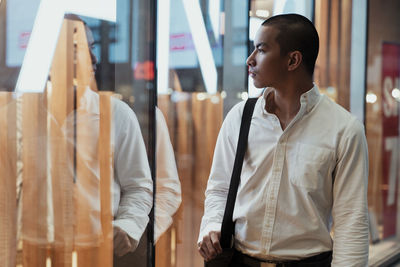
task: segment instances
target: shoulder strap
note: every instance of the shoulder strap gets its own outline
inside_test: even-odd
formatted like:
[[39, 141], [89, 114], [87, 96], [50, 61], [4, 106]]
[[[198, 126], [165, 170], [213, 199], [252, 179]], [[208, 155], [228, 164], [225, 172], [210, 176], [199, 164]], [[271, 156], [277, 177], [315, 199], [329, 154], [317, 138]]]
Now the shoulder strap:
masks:
[[242, 169], [244, 157], [247, 147], [248, 134], [255, 105], [257, 101], [257, 98], [250, 98], [246, 101], [242, 117], [239, 136], [236, 153], [232, 175], [225, 209], [221, 230], [221, 237], [220, 241], [222, 248], [227, 248], [231, 247], [232, 236], [234, 233], [234, 223], [232, 217], [237, 194], [238, 188], [240, 181], [240, 177]]

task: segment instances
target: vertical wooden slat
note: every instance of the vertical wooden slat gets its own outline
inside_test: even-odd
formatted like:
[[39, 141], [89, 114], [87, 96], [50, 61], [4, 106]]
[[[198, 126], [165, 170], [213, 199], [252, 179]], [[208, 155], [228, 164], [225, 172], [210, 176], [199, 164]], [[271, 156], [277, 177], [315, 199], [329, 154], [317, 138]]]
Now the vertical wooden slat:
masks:
[[62, 267], [72, 267], [73, 235], [74, 224], [73, 195], [73, 173], [71, 170], [74, 144], [71, 142], [73, 130], [73, 121], [67, 118], [73, 114], [73, 38], [72, 40], [73, 28], [70, 22], [64, 21], [52, 65], [51, 74], [51, 79], [52, 87], [48, 89], [49, 99], [48, 108], [51, 120], [49, 124], [50, 148], [50, 152], [52, 156], [50, 160], [52, 181], [54, 222], [54, 250], [52, 256], [52, 262], [53, 266]]
[[22, 108], [22, 140], [23, 144], [22, 148], [23, 166], [23, 201], [22, 224], [23, 246], [23, 266], [28, 267], [45, 266], [46, 258], [47, 232], [47, 188], [46, 184], [47, 160], [46, 153], [47, 145], [46, 122], [47, 116], [45, 107], [46, 101], [44, 94], [33, 93], [23, 95]]
[[76, 219], [75, 239], [78, 246], [89, 247], [97, 246], [102, 237], [100, 215], [100, 185], [98, 173], [99, 164], [97, 151], [97, 147], [99, 135], [99, 126], [98, 115], [99, 106], [95, 107], [97, 110], [92, 111], [87, 109], [88, 101], [91, 101], [92, 95], [85, 99], [85, 92], [89, 89], [90, 81], [93, 77], [93, 73], [84, 26], [82, 22], [73, 22], [74, 26], [74, 34], [73, 41], [75, 45], [76, 69], [75, 75], [76, 91], [76, 99], [77, 105], [75, 122], [76, 132], [76, 142], [75, 146], [76, 152], [76, 183], [74, 197], [75, 197]]
[[16, 164], [17, 160], [16, 151], [16, 102], [12, 98], [11, 93], [0, 92], [0, 149], [1, 152], [0, 157], [0, 240], [0, 258], [1, 266], [8, 267], [14, 267], [16, 259], [16, 233], [17, 229], [16, 214]]
[[[194, 171], [191, 178], [192, 182], [191, 189], [193, 193], [192, 202], [192, 227], [195, 229], [200, 229], [200, 224], [204, 209], [204, 197], [205, 187], [208, 177], [211, 164], [208, 157], [207, 130], [213, 122], [211, 121], [207, 121], [207, 103], [210, 99], [206, 99], [201, 101], [197, 99], [198, 93], [194, 93], [192, 96], [192, 109], [194, 153]], [[202, 263], [200, 255], [197, 250], [197, 236], [192, 233], [191, 238], [192, 239], [190, 248], [186, 248], [191, 256], [192, 254], [192, 266], [200, 267], [200, 263]]]
[[[84, 27], [82, 23], [75, 21], [74, 38], [76, 61], [77, 110], [76, 125], [77, 129], [76, 146], [76, 160], [77, 184], [75, 188], [76, 226], [76, 244], [78, 252], [78, 266], [97, 266], [112, 267], [112, 222], [111, 199], [112, 156], [111, 141], [111, 112], [110, 93], [100, 96], [92, 91], [98, 89], [93, 87], [94, 76]], [[88, 101], [95, 101], [99, 106], [92, 106], [90, 110], [86, 109]], [[91, 96], [87, 97], [88, 92]]]
[[[177, 259], [178, 259], [177, 266], [181, 267], [194, 266], [192, 255], [186, 249], [193, 247], [193, 228], [192, 224], [193, 210], [193, 197], [191, 193], [193, 189], [192, 186], [192, 179], [194, 160], [193, 154], [192, 137], [191, 104], [191, 98], [186, 101], [186, 97], [182, 96], [182, 100], [176, 103], [176, 111], [177, 129], [176, 144], [178, 173], [181, 178], [182, 198], [181, 223], [180, 231], [181, 231], [183, 237], [180, 244], [178, 244]], [[189, 93], [180, 93], [184, 95]]]
[[332, 0], [315, 0], [315, 25], [318, 32], [320, 41], [318, 58], [316, 63], [315, 74], [315, 80], [320, 87], [328, 87], [329, 59], [329, 17], [330, 19], [329, 12], [329, 5]]
[[347, 1], [341, 0], [341, 7], [340, 11], [341, 15], [340, 34], [340, 65], [338, 66], [339, 70], [338, 85], [339, 88], [338, 93], [338, 103], [348, 110], [350, 109], [350, 80], [351, 60], [350, 62], [351, 54], [351, 40], [352, 6], [352, 1]]
[[328, 79], [328, 85], [333, 87], [339, 90], [339, 80], [338, 73], [339, 75], [340, 52], [341, 52], [340, 41], [341, 16], [340, 7], [340, 0], [331, 0], [330, 2], [331, 4], [329, 9], [331, 21], [330, 22], [329, 34], [330, 36], [328, 45], [329, 63], [329, 72], [327, 73]]
[[103, 241], [100, 246], [99, 251], [99, 261], [103, 267], [112, 267], [113, 263], [113, 230], [112, 221], [113, 219], [111, 203], [111, 192], [113, 177], [113, 149], [111, 143], [112, 108], [111, 107], [111, 96], [112, 92], [102, 92], [100, 95], [100, 132], [98, 149], [100, 166], [100, 187], [101, 209], [101, 223], [103, 234]]

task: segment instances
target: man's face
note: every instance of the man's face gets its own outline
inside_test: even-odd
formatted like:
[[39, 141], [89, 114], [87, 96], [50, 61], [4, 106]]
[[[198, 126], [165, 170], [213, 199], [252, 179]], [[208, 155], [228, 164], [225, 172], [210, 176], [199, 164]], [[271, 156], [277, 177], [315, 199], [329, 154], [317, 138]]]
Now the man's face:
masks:
[[287, 70], [288, 56], [281, 56], [280, 51], [280, 45], [275, 41], [279, 31], [274, 26], [261, 26], [256, 35], [254, 42], [255, 49], [249, 57], [246, 62], [249, 67], [249, 74], [253, 79], [255, 87], [259, 88], [268, 87], [272, 87], [277, 88], [285, 78]]
[[87, 38], [89, 50], [91, 58], [93, 69], [95, 73], [97, 69], [97, 66], [98, 60], [94, 53], [94, 44], [95, 42], [92, 31], [90, 29], [86, 24], [85, 26], [86, 36]]

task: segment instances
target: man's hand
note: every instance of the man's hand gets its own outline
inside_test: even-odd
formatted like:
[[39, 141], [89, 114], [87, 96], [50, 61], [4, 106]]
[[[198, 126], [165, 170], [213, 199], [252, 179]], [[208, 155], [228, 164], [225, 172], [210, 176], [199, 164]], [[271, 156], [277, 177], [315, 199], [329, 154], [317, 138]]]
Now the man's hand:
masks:
[[211, 231], [208, 235], [204, 236], [202, 241], [198, 244], [198, 250], [202, 257], [207, 261], [211, 260], [217, 256], [218, 254], [222, 253], [222, 249], [219, 240], [221, 235], [220, 231]]
[[118, 257], [122, 257], [123, 256], [129, 252], [133, 252], [136, 248], [137, 244], [136, 245], [136, 241], [129, 237], [127, 233], [120, 228], [116, 226], [114, 226], [114, 236], [113, 240], [114, 244], [114, 252]]

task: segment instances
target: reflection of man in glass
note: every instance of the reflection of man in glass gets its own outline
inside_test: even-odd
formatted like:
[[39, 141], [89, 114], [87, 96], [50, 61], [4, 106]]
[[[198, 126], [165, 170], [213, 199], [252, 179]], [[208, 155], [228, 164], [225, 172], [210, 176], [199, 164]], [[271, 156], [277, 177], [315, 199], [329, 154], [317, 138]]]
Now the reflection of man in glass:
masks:
[[[157, 170], [156, 174], [157, 180], [157, 184], [155, 210], [154, 240], [156, 242], [172, 223], [172, 217], [178, 208], [181, 202], [181, 188], [175, 161], [173, 148], [170, 141], [167, 124], [161, 111], [156, 106], [156, 123], [157, 131], [156, 142]], [[123, 230], [114, 223], [114, 247], [115, 252], [118, 256], [126, 254], [126, 252], [133, 251], [136, 246], [132, 247], [130, 246], [128, 241], [137, 243], [133, 240], [129, 240], [129, 235], [127, 236]], [[93, 51], [95, 42], [92, 31], [84, 22], [89, 49], [92, 62], [93, 70], [96, 71], [98, 61]], [[140, 132], [135, 134], [136, 135], [140, 134]]]
[[[114, 227], [114, 253], [118, 256], [122, 256], [136, 249], [149, 220], [148, 215], [152, 206], [152, 181], [145, 146], [142, 137], [139, 124], [135, 115], [128, 105], [116, 98], [112, 98], [112, 130], [114, 153], [114, 169], [113, 196], [112, 209], [114, 217], [113, 225]], [[94, 110], [99, 108], [98, 94], [88, 88], [83, 96], [84, 109]], [[94, 43], [93, 33], [84, 22], [89, 49], [92, 62], [93, 70], [96, 71], [97, 59], [92, 50]], [[82, 21], [78, 16], [72, 15], [66, 15], [67, 19]]]

